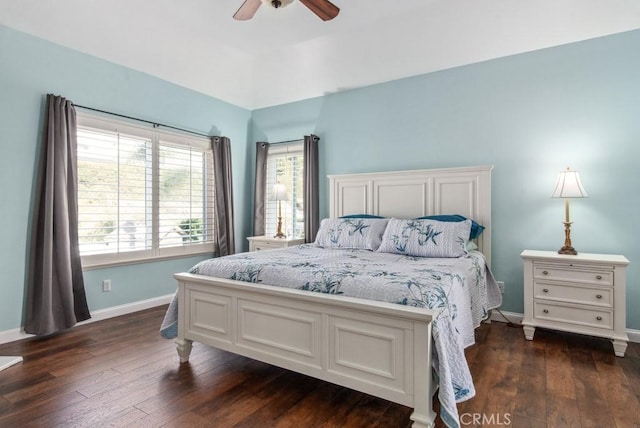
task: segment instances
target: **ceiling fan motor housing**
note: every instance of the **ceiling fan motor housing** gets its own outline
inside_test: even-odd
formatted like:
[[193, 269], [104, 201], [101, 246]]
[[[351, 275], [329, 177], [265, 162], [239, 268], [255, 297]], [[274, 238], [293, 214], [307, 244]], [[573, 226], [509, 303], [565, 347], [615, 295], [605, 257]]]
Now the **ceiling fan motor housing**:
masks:
[[279, 8], [287, 6], [293, 2], [293, 0], [261, 0], [262, 3], [267, 6], [274, 8]]

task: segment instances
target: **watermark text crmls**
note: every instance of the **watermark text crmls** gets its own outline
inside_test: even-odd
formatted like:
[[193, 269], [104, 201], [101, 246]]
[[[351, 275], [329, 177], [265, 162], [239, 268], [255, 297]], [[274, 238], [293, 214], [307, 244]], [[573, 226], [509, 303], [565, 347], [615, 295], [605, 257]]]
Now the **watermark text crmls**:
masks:
[[462, 413], [460, 416], [460, 421], [461, 425], [492, 426], [511, 426], [511, 413]]

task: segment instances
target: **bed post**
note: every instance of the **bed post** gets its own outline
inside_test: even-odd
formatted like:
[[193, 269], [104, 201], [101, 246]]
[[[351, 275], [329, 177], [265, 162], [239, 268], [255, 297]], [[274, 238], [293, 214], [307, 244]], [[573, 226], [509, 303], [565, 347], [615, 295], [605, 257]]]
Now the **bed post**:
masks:
[[189, 361], [189, 357], [192, 349], [192, 342], [193, 341], [179, 338], [175, 340], [177, 351], [180, 358], [180, 363], [184, 363]]
[[178, 334], [175, 342], [177, 346], [177, 350], [181, 363], [189, 362], [189, 358], [192, 348], [192, 340], [185, 339], [186, 333], [186, 328], [187, 322], [185, 313], [186, 292], [185, 289], [186, 285], [183, 281], [179, 281], [178, 288]]
[[422, 323], [414, 322], [414, 335], [413, 339], [414, 345], [414, 410], [410, 417], [413, 422], [412, 428], [433, 428], [436, 416], [432, 406], [433, 393], [435, 390], [433, 383], [431, 354], [432, 356], [432, 320], [426, 324]]

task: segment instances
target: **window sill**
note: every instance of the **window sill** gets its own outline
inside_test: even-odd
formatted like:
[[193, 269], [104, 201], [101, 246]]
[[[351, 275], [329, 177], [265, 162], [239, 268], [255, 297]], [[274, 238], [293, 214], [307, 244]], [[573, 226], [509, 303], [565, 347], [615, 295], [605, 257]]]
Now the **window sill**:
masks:
[[214, 256], [214, 251], [211, 249], [204, 249], [187, 253], [171, 254], [166, 254], [154, 256], [147, 256], [131, 257], [124, 260], [96, 261], [87, 260], [83, 257], [82, 266], [82, 270], [87, 271], [132, 265], [164, 261], [169, 260], [199, 256], [205, 255]]

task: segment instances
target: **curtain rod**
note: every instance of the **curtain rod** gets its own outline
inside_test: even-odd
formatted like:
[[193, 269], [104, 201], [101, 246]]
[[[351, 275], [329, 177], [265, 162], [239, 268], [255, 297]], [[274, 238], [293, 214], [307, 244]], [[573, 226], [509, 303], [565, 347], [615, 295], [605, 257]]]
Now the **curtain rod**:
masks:
[[111, 112], [90, 107], [74, 104], [75, 107], [102, 113], [133, 120], [150, 124], [155, 128], [162, 126], [163, 127], [172, 129], [187, 133], [209, 138], [215, 137], [209, 135], [172, 126], [150, 121], [134, 117]]
[[297, 142], [304, 141], [304, 139], [302, 138], [299, 139], [291, 140], [275, 142], [271, 143], [268, 144], [272, 145], [285, 144]]
[[[268, 144], [272, 145], [285, 144], [297, 142], [302, 141], [304, 141], [304, 138], [300, 138], [298, 139], [283, 141], [276, 142], [270, 143]], [[319, 140], [320, 138], [312, 134], [313, 137], [315, 137], [315, 139]]]

